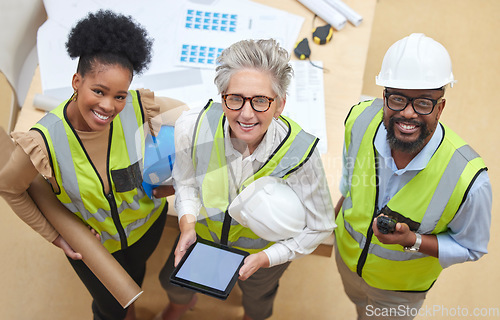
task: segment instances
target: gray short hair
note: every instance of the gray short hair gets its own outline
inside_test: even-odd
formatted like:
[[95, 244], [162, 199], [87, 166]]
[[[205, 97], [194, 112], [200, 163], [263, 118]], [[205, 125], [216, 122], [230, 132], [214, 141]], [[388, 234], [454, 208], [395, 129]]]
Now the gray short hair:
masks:
[[276, 40], [272, 39], [266, 40], [243, 40], [235, 43], [225, 49], [217, 59], [218, 65], [216, 69], [216, 74], [214, 82], [218, 89], [219, 93], [224, 93], [228, 88], [230, 79], [235, 73], [244, 69], [253, 69], [269, 73], [272, 78], [272, 86], [275, 93], [282, 99], [286, 98], [287, 89], [293, 75], [293, 69], [289, 63], [290, 55], [284, 48], [280, 47]]

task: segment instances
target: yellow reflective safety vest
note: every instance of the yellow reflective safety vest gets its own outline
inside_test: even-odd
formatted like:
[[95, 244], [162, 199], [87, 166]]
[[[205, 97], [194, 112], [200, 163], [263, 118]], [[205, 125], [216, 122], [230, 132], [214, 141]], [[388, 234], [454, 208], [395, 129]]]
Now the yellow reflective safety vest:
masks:
[[[379, 289], [401, 291], [427, 291], [438, 277], [442, 269], [437, 258], [420, 253], [405, 252], [400, 245], [384, 245], [373, 235], [372, 224], [374, 217], [378, 216], [377, 202], [379, 194], [377, 172], [378, 158], [373, 142], [377, 131], [383, 120], [383, 100], [378, 99], [361, 103], [352, 108], [345, 122], [346, 168], [349, 173], [349, 189], [337, 218], [336, 241], [341, 256], [351, 271], [356, 272], [371, 286]], [[479, 173], [486, 169], [484, 162], [474, 150], [449, 128], [440, 123], [444, 133], [441, 143], [425, 168], [404, 186], [387, 204], [390, 209], [399, 213], [422, 234], [438, 234], [446, 231], [448, 223], [452, 220], [466, 197], [470, 187]]]
[[[226, 161], [224, 135], [224, 122], [226, 121], [221, 104], [210, 101], [200, 113], [195, 128], [193, 139], [192, 157], [197, 183], [201, 193], [202, 207], [200, 211], [202, 218], [196, 225], [196, 231], [199, 236], [205, 239], [235, 247], [250, 253], [256, 253], [272, 245], [273, 243], [260, 238], [248, 228], [244, 227], [231, 218], [227, 212], [229, 204], [228, 167]], [[273, 152], [262, 167], [252, 176], [247, 179], [240, 187], [238, 192], [240, 192], [253, 181], [264, 176], [273, 176], [285, 179], [293, 172], [300, 168], [310, 157], [317, 144], [319, 139], [302, 130], [298, 124], [286, 117], [280, 115], [280, 119], [288, 126], [288, 133], [277, 149]]]
[[[101, 241], [108, 251], [112, 253], [119, 250], [124, 249], [133, 244], [143, 236], [160, 215], [162, 211], [167, 209], [165, 199], [149, 199], [142, 187], [142, 176], [139, 163], [144, 151], [144, 134], [142, 128], [144, 116], [141, 109], [139, 92], [130, 90], [127, 96], [125, 108], [111, 123], [108, 149], [101, 151], [107, 155], [107, 173], [111, 192], [105, 195], [103, 182], [85, 150], [75, 130], [67, 120], [66, 111], [68, 101], [64, 102], [34, 125], [32, 129], [40, 132], [45, 141], [54, 175], [60, 190], [56, 195], [63, 205], [94, 229], [101, 235]], [[141, 132], [142, 150], [137, 150], [135, 139], [136, 132]]]

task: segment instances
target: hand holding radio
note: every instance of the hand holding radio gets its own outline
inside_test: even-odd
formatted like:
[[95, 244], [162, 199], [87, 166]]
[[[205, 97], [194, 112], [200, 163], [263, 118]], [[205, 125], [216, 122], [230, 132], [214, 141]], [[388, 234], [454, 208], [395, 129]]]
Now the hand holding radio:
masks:
[[390, 217], [382, 215], [380, 215], [377, 219], [377, 227], [379, 231], [383, 234], [386, 234], [393, 233], [395, 230], [397, 222], [396, 220]]
[[393, 211], [386, 206], [379, 211], [379, 215], [374, 219], [372, 227], [374, 232], [374, 236], [383, 244], [398, 244], [404, 246], [411, 246], [415, 241], [415, 234], [417, 227], [419, 224], [412, 221], [398, 213]]

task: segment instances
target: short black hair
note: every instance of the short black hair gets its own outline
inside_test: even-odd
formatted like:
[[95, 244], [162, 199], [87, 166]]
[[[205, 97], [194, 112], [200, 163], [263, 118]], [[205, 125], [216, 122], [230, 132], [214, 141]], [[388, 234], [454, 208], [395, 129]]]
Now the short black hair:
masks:
[[147, 31], [130, 16], [115, 13], [109, 10], [100, 10], [94, 13], [90, 13], [76, 24], [70, 32], [66, 44], [66, 48], [69, 55], [73, 59], [79, 57], [78, 72], [83, 76], [92, 69], [95, 62], [107, 64], [118, 64], [130, 70], [132, 75], [142, 73], [148, 66], [151, 61], [153, 40], [148, 37]]

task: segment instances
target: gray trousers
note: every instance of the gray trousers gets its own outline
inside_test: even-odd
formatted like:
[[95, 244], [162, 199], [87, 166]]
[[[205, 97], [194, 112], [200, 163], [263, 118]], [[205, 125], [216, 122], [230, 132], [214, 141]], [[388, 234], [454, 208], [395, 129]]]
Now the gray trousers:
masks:
[[384, 290], [372, 287], [365, 282], [357, 273], [351, 271], [344, 262], [335, 243], [335, 257], [337, 265], [344, 287], [345, 292], [352, 302], [355, 304], [359, 320], [370, 319], [412, 319], [417, 316], [426, 296], [427, 292], [405, 292]]

